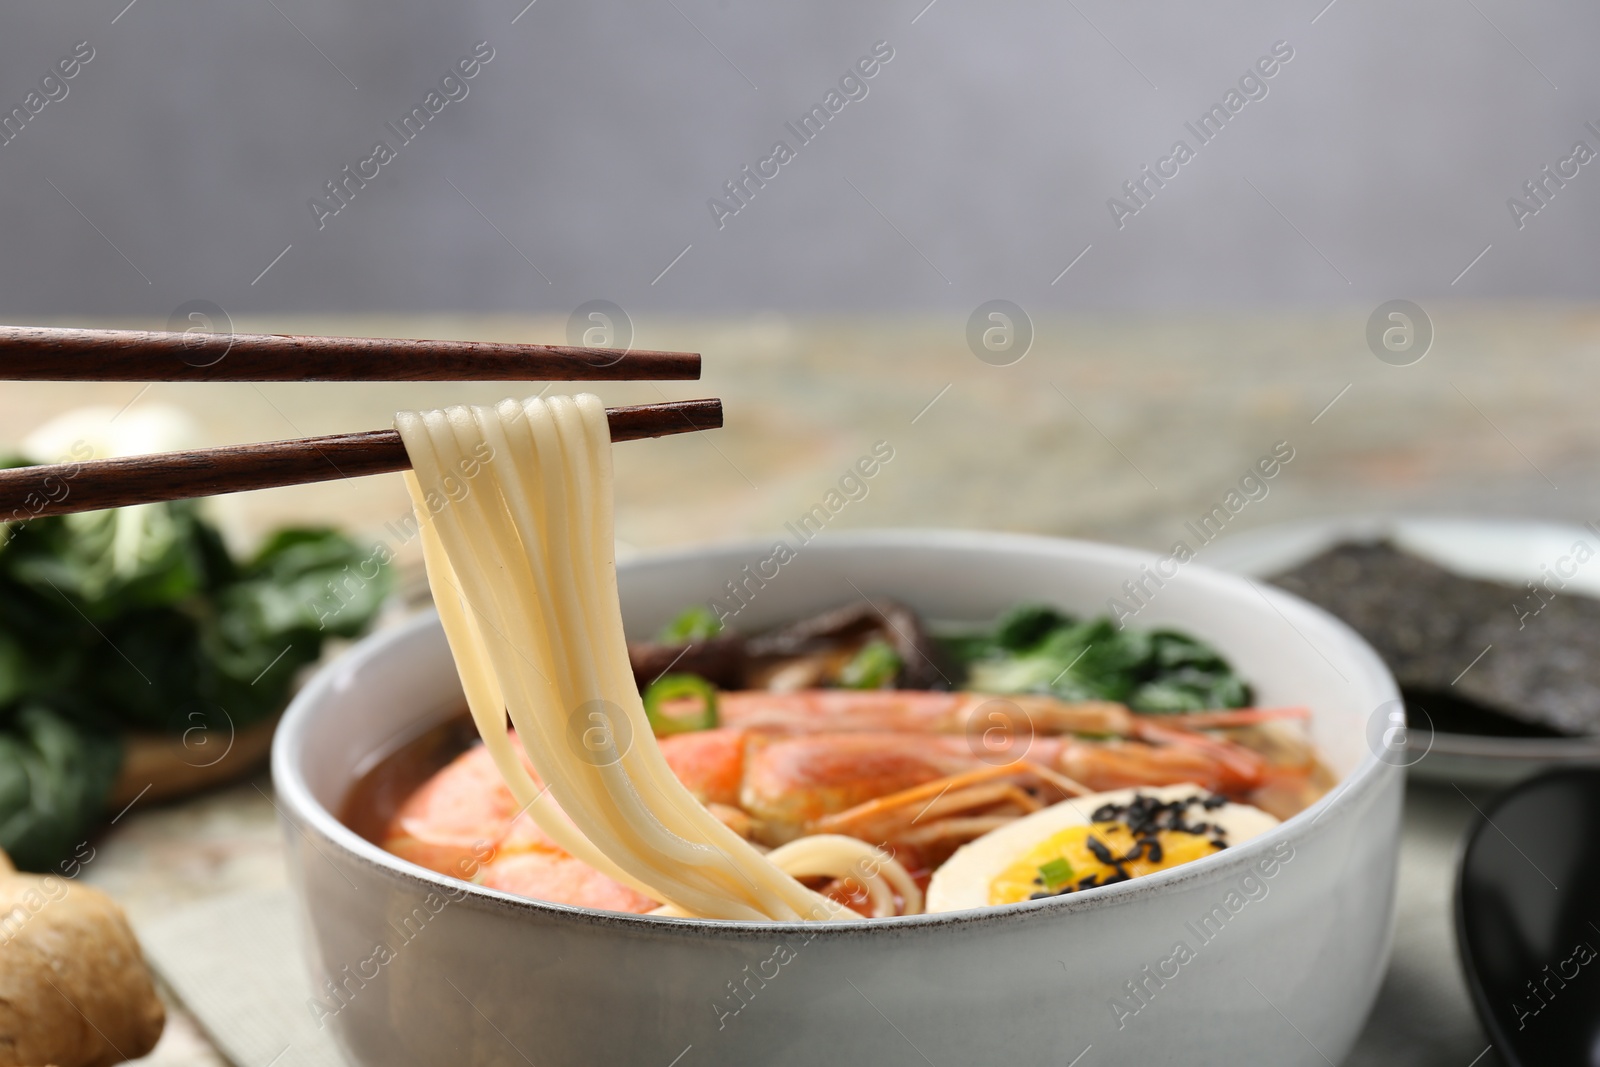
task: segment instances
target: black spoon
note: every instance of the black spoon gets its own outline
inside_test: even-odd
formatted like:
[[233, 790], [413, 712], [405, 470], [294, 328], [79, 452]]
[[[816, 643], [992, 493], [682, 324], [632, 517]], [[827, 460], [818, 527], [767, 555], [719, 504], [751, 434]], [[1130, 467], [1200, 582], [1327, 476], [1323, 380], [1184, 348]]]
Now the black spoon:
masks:
[[1507, 791], [1485, 812], [1466, 840], [1456, 891], [1457, 945], [1477, 1011], [1499, 1054], [1510, 1067], [1600, 1067], [1600, 767], [1547, 772]]

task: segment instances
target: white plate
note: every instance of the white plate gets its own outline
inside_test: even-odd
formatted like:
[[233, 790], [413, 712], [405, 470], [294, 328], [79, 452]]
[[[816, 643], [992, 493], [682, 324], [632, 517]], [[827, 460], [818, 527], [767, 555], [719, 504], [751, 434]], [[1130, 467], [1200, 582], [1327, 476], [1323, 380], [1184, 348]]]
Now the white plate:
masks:
[[[1397, 547], [1463, 575], [1519, 586], [1542, 577], [1539, 568], [1569, 554], [1579, 539], [1600, 551], [1600, 532], [1577, 524], [1499, 519], [1344, 516], [1272, 525], [1221, 539], [1200, 553], [1196, 562], [1251, 577], [1266, 578], [1298, 566], [1342, 541], [1390, 540]], [[1553, 766], [1600, 764], [1600, 738], [1509, 738], [1433, 731], [1428, 725], [1413, 723], [1408, 747], [1416, 760], [1410, 773], [1424, 780], [1495, 785], [1507, 785]], [[1600, 597], [1600, 568], [1580, 569], [1562, 591]]]

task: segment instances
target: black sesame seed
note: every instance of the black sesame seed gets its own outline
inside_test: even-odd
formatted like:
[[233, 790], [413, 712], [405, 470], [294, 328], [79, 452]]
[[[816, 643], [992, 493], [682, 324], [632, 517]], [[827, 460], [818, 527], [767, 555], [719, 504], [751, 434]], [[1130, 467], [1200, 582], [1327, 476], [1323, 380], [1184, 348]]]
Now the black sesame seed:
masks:
[[1227, 843], [1219, 839], [1213, 839], [1210, 843], [1214, 849], [1224, 849], [1228, 847]]

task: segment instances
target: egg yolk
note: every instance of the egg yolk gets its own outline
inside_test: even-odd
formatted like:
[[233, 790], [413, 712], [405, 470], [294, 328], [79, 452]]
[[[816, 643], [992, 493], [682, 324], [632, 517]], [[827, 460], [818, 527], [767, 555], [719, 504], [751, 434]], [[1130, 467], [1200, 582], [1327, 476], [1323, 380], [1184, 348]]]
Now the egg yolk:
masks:
[[[1115, 858], [1126, 856], [1134, 851], [1136, 840], [1153, 840], [1159, 844], [1159, 854], [1146, 845], [1139, 850], [1137, 858], [1122, 861], [1121, 868], [1131, 878], [1174, 867], [1216, 852], [1212, 833], [1198, 834], [1164, 829], [1151, 837], [1136, 839], [1126, 824], [1109, 822], [1069, 827], [1045, 839], [1026, 852], [991, 882], [988, 902], [994, 906], [1028, 900], [1036, 894], [1079, 888], [1081, 881], [1093, 875], [1093, 885], [1103, 884], [1109, 879], [1120, 879], [1117, 867], [1100, 859], [1090, 847], [1091, 836]], [[1040, 870], [1048, 865], [1050, 874], [1062, 879], [1050, 886]]]

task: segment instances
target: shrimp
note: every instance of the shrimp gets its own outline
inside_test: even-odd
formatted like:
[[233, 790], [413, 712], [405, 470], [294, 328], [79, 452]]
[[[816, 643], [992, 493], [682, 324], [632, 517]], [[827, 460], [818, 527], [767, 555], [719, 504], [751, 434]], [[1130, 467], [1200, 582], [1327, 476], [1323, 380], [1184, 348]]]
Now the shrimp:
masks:
[[[1243, 797], [1280, 780], [1259, 754], [1235, 742], [1198, 731], [1245, 727], [1302, 713], [1253, 709], [1155, 717], [1136, 715], [1121, 705], [1099, 702], [1069, 703], [1042, 696], [997, 697], [975, 693], [828, 690], [784, 693], [724, 693], [718, 698], [722, 727], [660, 738], [661, 752], [678, 779], [725, 824], [759, 847], [775, 847], [815, 834], [839, 834], [901, 850], [912, 863], [947, 854], [955, 846], [1063, 798], [1130, 786], [1191, 784], [1230, 796]], [[518, 806], [483, 746], [475, 746], [429, 780], [395, 813], [383, 847], [427, 868], [538, 899], [615, 911], [648, 912], [659, 905], [580, 862], [556, 846]]]
[[1097, 701], [1068, 703], [1053, 697], [1034, 695], [996, 696], [982, 693], [893, 690], [805, 690], [786, 692], [748, 691], [720, 693], [717, 712], [723, 725], [764, 733], [898, 732], [955, 734], [996, 730], [1014, 735], [1021, 733], [1065, 734], [1076, 733], [1129, 736], [1136, 731], [1136, 717], [1122, 704]]
[[478, 743], [446, 766], [407, 799], [391, 821], [381, 846], [390, 852], [436, 872], [464, 878], [487, 887], [546, 901], [605, 910], [644, 914], [660, 904], [620, 884], [557, 847], [517, 803], [484, 745]]
[[[775, 844], [814, 832], [854, 833], [850, 811], [873, 815], [874, 833], [892, 839], [930, 815], [937, 817], [1001, 804], [989, 817], [1016, 817], [1035, 809], [1037, 802], [1023, 787], [1045, 788], [1063, 796], [1106, 791], [1134, 785], [1158, 786], [1191, 783], [1219, 794], [1243, 795], [1262, 785], [1264, 768], [1259, 756], [1240, 745], [1177, 733], [1166, 745], [1131, 739], [1089, 740], [1072, 737], [1035, 737], [999, 758], [962, 738], [936, 734], [846, 733], [768, 737], [752, 734], [743, 753], [739, 806], [755, 820], [758, 838]], [[887, 800], [935, 782], [944, 783], [950, 791], [939, 798], [943, 808], [901, 811], [886, 826]], [[981, 821], [963, 826], [983, 833], [995, 826]], [[670, 749], [679, 738], [662, 742], [671, 762]]]
[[[1038, 806], [1037, 793], [1053, 788], [1062, 796], [1144, 785], [1194, 784], [1232, 797], [1245, 798], [1301, 773], [1268, 766], [1260, 754], [1237, 742], [1201, 732], [1245, 728], [1309, 716], [1307, 709], [1224, 709], [1185, 714], [1139, 715], [1120, 704], [1100, 701], [1068, 702], [1044, 695], [1000, 696], [971, 692], [813, 690], [787, 693], [731, 692], [718, 697], [723, 726], [758, 737], [741, 762], [731, 734], [701, 742], [669, 737], [663, 750], [679, 744], [697, 748], [674, 769], [704, 800], [732, 804], [732, 781], [743, 779], [738, 799], [758, 839], [780, 843], [806, 833], [837, 829], [879, 839], [893, 831], [913, 841], [975, 837]], [[915, 814], [916, 828], [884, 822], [897, 797], [925, 802], [944, 789], [933, 808]], [[705, 759], [711, 749], [721, 754], [718, 797], [710, 797]], [[857, 830], [846, 829], [851, 808], [860, 808]], [[983, 768], [1010, 768], [988, 774]]]
[[1075, 734], [1170, 740], [1172, 730], [1192, 731], [1246, 726], [1277, 719], [1308, 717], [1306, 708], [1230, 709], [1153, 716], [1136, 714], [1122, 704], [1108, 701], [1065, 701], [1049, 695], [891, 690], [807, 690], [787, 692], [744, 691], [719, 693], [717, 714], [722, 725], [763, 733], [782, 734], [857, 732], [964, 734], [1001, 744], [1005, 738]]
[[[382, 844], [388, 851], [437, 872], [462, 877], [491, 888], [552, 902], [618, 912], [679, 914], [601, 873], [557, 846], [516, 803], [487, 750], [480, 743], [461, 755], [412, 794], [391, 820]], [[878, 916], [915, 913], [922, 909], [920, 889], [892, 856], [880, 856], [856, 836], [837, 838], [809, 834], [804, 841], [772, 853], [772, 861], [799, 877], [836, 874], [840, 902]], [[674, 770], [687, 781], [699, 784], [697, 794], [720, 819], [749, 838], [751, 818], [733, 805], [738, 796], [746, 735], [736, 731], [708, 731], [676, 737], [663, 747]], [[865, 896], [860, 901], [850, 898], [848, 886], [859, 883]]]

